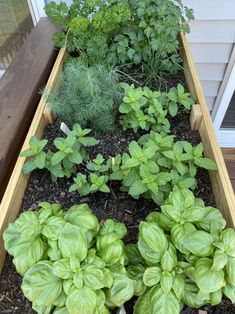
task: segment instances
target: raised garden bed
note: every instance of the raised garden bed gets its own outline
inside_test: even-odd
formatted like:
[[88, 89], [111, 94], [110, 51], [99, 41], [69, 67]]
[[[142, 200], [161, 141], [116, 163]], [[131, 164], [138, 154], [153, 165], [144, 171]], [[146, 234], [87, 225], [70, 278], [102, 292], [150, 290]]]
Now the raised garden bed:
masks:
[[[183, 34], [180, 34], [181, 49], [184, 65], [184, 71], [189, 90], [193, 98], [197, 101], [198, 105], [193, 107], [191, 115], [191, 123], [195, 129], [199, 129], [200, 137], [205, 149], [205, 155], [215, 161], [218, 169], [210, 173], [211, 182], [214, 193], [216, 206], [222, 211], [228, 226], [235, 227], [235, 208], [234, 195], [224, 162], [221, 152], [216, 139], [212, 123], [198, 78], [187, 42]], [[133, 200], [124, 196], [122, 192], [118, 193], [114, 185], [113, 190], [115, 194], [101, 197], [93, 196], [89, 199], [89, 205], [95, 212], [99, 219], [112, 218], [125, 222], [129, 228], [127, 242], [133, 242], [136, 238], [137, 230], [136, 225], [139, 221], [145, 219], [148, 212], [157, 207], [150, 201], [145, 202]], [[0, 247], [0, 267], [2, 268], [4, 263], [5, 253], [2, 237], [3, 232], [9, 223], [14, 221], [18, 214], [21, 207], [29, 177], [22, 173], [22, 169], [26, 159], [21, 157], [17, 161], [8, 186], [2, 201], [0, 209], [1, 214], [0, 221], [1, 240]], [[29, 139], [34, 135], [40, 138], [48, 124], [52, 122], [51, 116], [46, 104], [47, 100], [44, 96], [40, 102], [36, 113], [23, 147], [22, 152], [28, 148]], [[47, 177], [38, 172], [37, 174], [33, 174], [26, 196], [26, 201], [23, 206], [22, 211], [30, 207], [34, 209], [35, 205], [45, 194], [45, 190], [48, 185]], [[75, 196], [67, 194], [66, 186], [66, 182], [62, 182], [61, 185], [50, 184], [48, 188], [48, 196], [45, 200], [55, 202], [59, 199], [65, 208], [75, 203], [88, 201], [86, 199], [82, 201]], [[119, 148], [126, 150], [130, 141], [135, 139], [134, 135], [126, 133], [124, 135], [121, 133], [114, 136], [115, 145], [111, 144], [110, 149], [108, 144], [112, 142], [108, 136], [100, 137], [102, 154], [119, 153]], [[61, 49], [53, 69], [46, 88], [47, 90], [55, 88], [57, 84], [59, 75], [62, 70], [63, 63], [66, 53], [65, 49]], [[205, 191], [201, 191], [199, 182], [199, 187], [196, 192], [196, 196], [204, 198], [205, 194], [209, 194], [208, 204], [213, 205], [213, 199], [210, 192], [210, 187]], [[222, 308], [221, 313], [229, 313], [232, 308], [231, 304], [225, 302], [217, 308]], [[204, 187], [209, 184], [204, 171], [198, 175], [198, 179], [204, 181]], [[46, 130], [46, 137], [49, 133], [49, 138], [53, 137], [54, 130], [53, 126], [49, 126]], [[187, 140], [197, 143], [200, 138], [194, 135], [186, 136]], [[185, 308], [182, 313], [194, 313], [192, 309]], [[128, 314], [132, 313], [132, 304], [127, 305]], [[182, 132], [191, 132], [186, 126], [179, 136], [182, 140]], [[100, 151], [91, 151], [92, 158]], [[177, 126], [172, 130], [173, 134], [177, 135]], [[213, 309], [207, 306], [208, 313], [213, 313]], [[183, 116], [181, 125], [185, 126], [185, 119]], [[21, 312], [27, 308], [28, 305], [23, 309], [18, 310]], [[38, 192], [32, 191], [34, 186]], [[58, 136], [58, 131], [56, 131], [56, 136]], [[53, 192], [53, 198], [50, 192]], [[109, 212], [113, 207], [113, 211]]]

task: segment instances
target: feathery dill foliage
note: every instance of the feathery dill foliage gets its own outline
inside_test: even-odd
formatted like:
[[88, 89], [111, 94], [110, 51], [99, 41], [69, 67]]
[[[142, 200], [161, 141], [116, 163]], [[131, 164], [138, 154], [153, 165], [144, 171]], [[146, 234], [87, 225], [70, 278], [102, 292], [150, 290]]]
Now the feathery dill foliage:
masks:
[[108, 71], [103, 65], [96, 65], [89, 67], [80, 58], [72, 59], [72, 58], [66, 62], [59, 90], [49, 93], [49, 106], [56, 115], [69, 126], [72, 127], [73, 124], [78, 123], [83, 127], [89, 126], [95, 130], [103, 132], [108, 131], [112, 131], [115, 127], [115, 116], [118, 108], [121, 92], [117, 82], [118, 82], [118, 76], [115, 70], [116, 69]]

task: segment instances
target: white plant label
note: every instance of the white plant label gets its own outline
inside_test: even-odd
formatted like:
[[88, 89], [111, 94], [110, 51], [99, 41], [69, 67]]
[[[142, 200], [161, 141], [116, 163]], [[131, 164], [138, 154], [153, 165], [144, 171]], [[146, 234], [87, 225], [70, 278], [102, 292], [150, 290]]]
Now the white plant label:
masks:
[[63, 121], [60, 126], [60, 130], [61, 129], [64, 134], [65, 132], [65, 135], [68, 135], [71, 131], [68, 127]]

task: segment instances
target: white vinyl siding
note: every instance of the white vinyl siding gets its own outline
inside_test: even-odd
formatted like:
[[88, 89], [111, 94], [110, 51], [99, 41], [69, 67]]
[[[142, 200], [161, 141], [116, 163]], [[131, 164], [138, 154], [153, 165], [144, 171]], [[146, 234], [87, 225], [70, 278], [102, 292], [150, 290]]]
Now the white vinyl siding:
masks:
[[235, 0], [183, 0], [184, 5], [194, 9], [195, 20], [190, 23], [191, 32], [187, 36], [189, 42], [193, 57], [206, 98], [209, 110], [211, 111], [215, 102], [231, 55], [235, 40]]

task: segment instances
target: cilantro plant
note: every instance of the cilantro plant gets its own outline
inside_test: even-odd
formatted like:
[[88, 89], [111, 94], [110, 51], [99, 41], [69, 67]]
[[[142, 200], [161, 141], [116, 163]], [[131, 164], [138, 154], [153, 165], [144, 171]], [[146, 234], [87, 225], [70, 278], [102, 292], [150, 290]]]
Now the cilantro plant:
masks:
[[218, 209], [211, 207], [206, 207], [201, 199], [197, 199], [188, 189], [175, 189], [161, 208], [161, 212], [151, 212], [145, 222], [140, 222], [138, 242], [136, 246], [132, 244], [126, 247], [127, 257], [128, 271], [137, 282], [145, 288], [137, 291], [139, 297], [134, 309], [134, 314], [180, 313], [183, 303], [196, 309], [206, 304], [217, 305], [222, 301], [223, 295], [227, 296], [234, 304], [235, 300], [235, 286], [234, 281], [235, 265], [234, 261], [235, 237], [235, 231], [229, 228], [224, 230], [226, 223]]
[[19, 274], [23, 277], [22, 288], [24, 294], [32, 303], [33, 309], [38, 313], [76, 313], [89, 314], [93, 313], [102, 314], [110, 313], [109, 308], [120, 307], [134, 295], [135, 280], [128, 278], [124, 263], [125, 258], [123, 238], [127, 235], [127, 230], [124, 224], [108, 219], [100, 226], [96, 217], [91, 211], [87, 204], [74, 205], [67, 211], [63, 211], [60, 204], [39, 203], [39, 210], [22, 213], [18, 219], [6, 229], [3, 236], [6, 250], [14, 257], [13, 262]]
[[86, 147], [93, 146], [100, 142], [91, 137], [87, 136], [91, 131], [90, 129], [82, 129], [79, 124], [75, 124], [72, 130], [66, 138], [57, 138], [54, 140], [54, 144], [57, 151], [53, 152], [50, 150], [44, 153], [43, 148], [47, 145], [47, 140], [41, 140], [41, 141], [34, 137], [29, 141], [30, 148], [27, 150], [21, 153], [20, 157], [30, 157], [25, 163], [23, 169], [24, 173], [28, 173], [37, 168], [41, 169], [46, 168], [51, 174], [53, 181], [55, 181], [59, 178], [66, 177], [68, 178], [74, 173], [76, 165], [79, 165], [87, 158]]
[[170, 89], [169, 93], [163, 93], [159, 91], [151, 91], [148, 87], [140, 88], [142, 87], [135, 88], [133, 84], [129, 85], [125, 83], [121, 83], [121, 85], [124, 90], [124, 94], [123, 101], [119, 108], [119, 112], [121, 113], [120, 122], [124, 130], [131, 128], [136, 132], [140, 129], [147, 131], [151, 129], [155, 131], [168, 133], [170, 129], [170, 124], [167, 118], [168, 112], [171, 116], [175, 116], [181, 106], [188, 112], [194, 102], [190, 97], [190, 93], [185, 93], [183, 86], [179, 84], [175, 87]]

